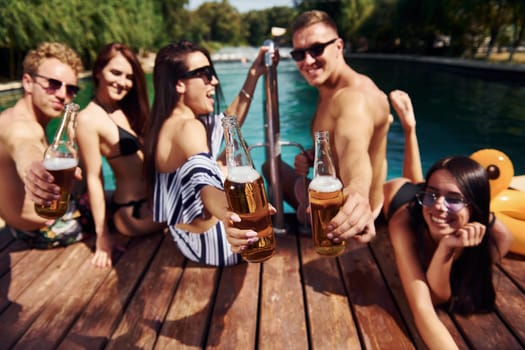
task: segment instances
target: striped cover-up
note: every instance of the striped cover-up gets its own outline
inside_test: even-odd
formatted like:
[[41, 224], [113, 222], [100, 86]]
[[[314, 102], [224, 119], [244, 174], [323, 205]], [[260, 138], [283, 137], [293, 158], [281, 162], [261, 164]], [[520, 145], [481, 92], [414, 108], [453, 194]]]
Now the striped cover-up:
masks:
[[241, 261], [240, 256], [232, 252], [226, 238], [225, 230], [221, 221], [203, 234], [191, 233], [174, 226], [179, 223], [189, 223], [203, 215], [204, 206], [199, 192], [204, 186], [209, 185], [223, 190], [223, 178], [215, 158], [218, 153], [222, 137], [222, 128], [220, 124], [220, 116], [215, 116], [213, 123], [211, 146], [212, 154], [201, 153], [192, 156], [179, 168], [174, 173], [156, 173], [153, 214], [155, 221], [166, 222], [175, 241], [184, 256], [193, 261], [204, 264], [219, 266], [232, 265]]

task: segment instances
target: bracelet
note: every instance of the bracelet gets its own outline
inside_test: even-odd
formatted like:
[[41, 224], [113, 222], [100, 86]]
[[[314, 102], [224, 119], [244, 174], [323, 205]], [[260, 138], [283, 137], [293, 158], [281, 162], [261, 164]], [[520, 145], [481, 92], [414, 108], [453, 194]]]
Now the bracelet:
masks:
[[249, 101], [251, 99], [251, 95], [243, 88], [242, 87], [241, 92]]

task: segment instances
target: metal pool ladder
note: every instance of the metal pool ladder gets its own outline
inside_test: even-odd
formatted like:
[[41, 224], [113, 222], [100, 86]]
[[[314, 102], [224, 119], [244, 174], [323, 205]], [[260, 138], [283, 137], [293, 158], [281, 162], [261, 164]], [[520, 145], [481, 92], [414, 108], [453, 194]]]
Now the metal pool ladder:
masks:
[[273, 218], [273, 224], [275, 233], [282, 234], [286, 233], [284, 220], [283, 201], [283, 193], [280, 175], [281, 153], [281, 147], [286, 146], [294, 146], [304, 153], [304, 149], [301, 144], [293, 142], [280, 140], [280, 130], [278, 96], [277, 71], [276, 67], [273, 63], [271, 55], [274, 48], [274, 42], [271, 40], [266, 40], [263, 46], [267, 46], [271, 49], [266, 53], [265, 60], [266, 69], [265, 76], [265, 102], [264, 106], [265, 114], [265, 142], [250, 146], [248, 150], [258, 147], [265, 147], [266, 154], [265, 159], [269, 163], [270, 169], [269, 190], [270, 201], [277, 211]]

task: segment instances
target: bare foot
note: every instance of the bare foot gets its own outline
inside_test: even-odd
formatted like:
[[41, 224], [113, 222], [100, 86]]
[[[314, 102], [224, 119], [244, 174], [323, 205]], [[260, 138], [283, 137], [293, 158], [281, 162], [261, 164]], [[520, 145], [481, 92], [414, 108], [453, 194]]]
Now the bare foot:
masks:
[[406, 92], [399, 90], [393, 90], [389, 95], [391, 103], [394, 109], [400, 120], [402, 126], [405, 131], [409, 131], [414, 129], [416, 125], [415, 117], [411, 100], [409, 96]]

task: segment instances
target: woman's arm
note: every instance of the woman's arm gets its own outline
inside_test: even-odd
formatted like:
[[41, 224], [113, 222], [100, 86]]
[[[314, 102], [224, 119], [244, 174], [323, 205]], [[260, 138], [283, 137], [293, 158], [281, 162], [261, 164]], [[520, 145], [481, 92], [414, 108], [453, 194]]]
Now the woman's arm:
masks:
[[98, 267], [111, 267], [111, 257], [113, 246], [109, 234], [109, 230], [106, 219], [106, 206], [103, 182], [102, 177], [102, 162], [100, 150], [100, 141], [98, 133], [92, 118], [87, 114], [81, 112], [78, 117], [77, 132], [77, 139], [80, 156], [84, 169], [88, 192], [88, 196], [95, 225], [95, 229], [97, 237], [96, 242], [96, 250], [91, 262]]
[[[265, 59], [265, 55], [269, 48], [264, 46], [259, 49], [258, 55], [249, 68], [244, 84], [236, 97], [225, 111], [225, 115], [236, 115], [240, 126], [244, 122], [252, 100], [259, 77], [266, 72]], [[272, 54], [273, 64], [277, 65], [279, 58], [278, 50], [275, 50]]]
[[402, 207], [394, 214], [388, 224], [391, 241], [395, 252], [396, 263], [405, 294], [412, 312], [416, 326], [426, 345], [431, 349], [458, 349], [450, 333], [438, 317], [432, 302], [431, 293], [425, 277], [425, 274], [418, 257], [415, 235], [410, 226], [409, 214], [405, 207]]

